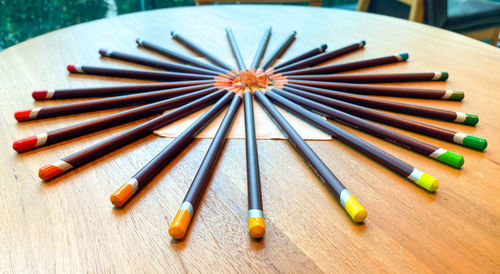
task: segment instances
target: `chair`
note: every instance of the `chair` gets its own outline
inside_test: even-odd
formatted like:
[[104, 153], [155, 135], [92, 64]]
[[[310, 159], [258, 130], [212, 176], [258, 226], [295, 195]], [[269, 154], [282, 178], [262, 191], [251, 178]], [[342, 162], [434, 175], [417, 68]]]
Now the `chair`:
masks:
[[292, 3], [309, 3], [310, 6], [321, 7], [322, 5], [322, 0], [281, 0], [283, 1], [277, 0], [245, 0], [241, 1], [235, 0], [195, 0], [196, 5], [207, 5], [213, 3], [275, 3], [279, 2]]
[[421, 22], [453, 31], [458, 32], [473, 38], [482, 40], [489, 39], [491, 44], [496, 46], [498, 42], [498, 37], [500, 30], [500, 3], [489, 2], [482, 0], [380, 0], [358, 0], [357, 11], [366, 11], [403, 18], [407, 18], [412, 21]]

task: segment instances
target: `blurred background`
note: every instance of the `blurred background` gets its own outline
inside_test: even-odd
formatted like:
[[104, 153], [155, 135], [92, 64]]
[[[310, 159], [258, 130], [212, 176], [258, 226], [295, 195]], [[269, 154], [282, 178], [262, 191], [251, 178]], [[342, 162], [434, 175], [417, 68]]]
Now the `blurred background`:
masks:
[[[182, 6], [191, 6], [196, 5], [195, 0], [0, 0], [0, 50], [4, 49], [35, 36], [71, 25], [102, 18], [111, 17], [133, 12]], [[379, 13], [425, 23], [463, 33], [467, 33], [493, 27], [493, 32], [481, 36], [473, 37], [498, 46], [498, 42], [491, 39], [495, 34], [495, 25], [500, 31], [500, 0], [490, 1], [466, 0], [386, 0], [382, 1], [350, 0], [316, 0], [315, 2], [293, 3], [274, 2], [278, 4], [284, 4], [320, 6], [326, 8], [338, 8]], [[471, 18], [478, 22], [471, 24]], [[456, 18], [458, 16], [458, 28]], [[464, 29], [464, 19], [466, 24]]]

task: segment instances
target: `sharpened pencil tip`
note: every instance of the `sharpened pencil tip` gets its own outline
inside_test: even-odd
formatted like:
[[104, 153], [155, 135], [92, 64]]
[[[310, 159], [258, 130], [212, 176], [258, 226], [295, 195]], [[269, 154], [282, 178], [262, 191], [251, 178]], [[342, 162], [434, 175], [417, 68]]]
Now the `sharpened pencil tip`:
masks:
[[27, 137], [15, 141], [13, 144], [13, 149], [17, 152], [23, 152], [31, 149], [36, 147], [37, 141], [37, 136], [35, 135]]

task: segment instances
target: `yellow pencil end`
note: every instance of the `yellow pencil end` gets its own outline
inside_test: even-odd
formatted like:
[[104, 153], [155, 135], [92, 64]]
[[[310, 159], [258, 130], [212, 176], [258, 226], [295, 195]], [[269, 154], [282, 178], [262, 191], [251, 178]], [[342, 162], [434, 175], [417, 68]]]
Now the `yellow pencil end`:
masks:
[[179, 210], [176, 215], [169, 228], [168, 232], [171, 237], [178, 240], [184, 238], [185, 235], [191, 219], [191, 215], [187, 209], [179, 209]]
[[265, 233], [265, 222], [264, 218], [260, 217], [249, 217], [248, 220], [248, 227], [250, 236], [257, 239], [263, 237]]
[[347, 212], [355, 222], [359, 223], [364, 221], [365, 220], [367, 216], [367, 212], [364, 208], [354, 197], [354, 196], [350, 195], [347, 199], [345, 204], [345, 208]]

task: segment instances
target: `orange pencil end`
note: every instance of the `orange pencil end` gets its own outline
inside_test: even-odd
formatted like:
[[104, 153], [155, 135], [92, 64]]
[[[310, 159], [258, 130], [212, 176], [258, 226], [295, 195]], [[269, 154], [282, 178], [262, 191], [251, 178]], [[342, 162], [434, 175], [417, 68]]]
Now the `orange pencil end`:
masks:
[[112, 204], [116, 207], [121, 207], [132, 197], [133, 193], [134, 195], [133, 186], [129, 183], [128, 182], [124, 184], [110, 196], [110, 200]]
[[184, 238], [191, 220], [191, 216], [190, 212], [186, 209], [181, 208], [177, 213], [172, 223], [169, 228], [168, 232], [171, 237], [178, 240]]
[[42, 180], [47, 181], [65, 172], [63, 171], [66, 171], [52, 164], [50, 164], [40, 168], [39, 171], [38, 175]]

